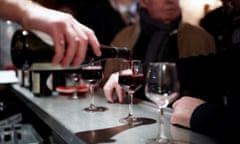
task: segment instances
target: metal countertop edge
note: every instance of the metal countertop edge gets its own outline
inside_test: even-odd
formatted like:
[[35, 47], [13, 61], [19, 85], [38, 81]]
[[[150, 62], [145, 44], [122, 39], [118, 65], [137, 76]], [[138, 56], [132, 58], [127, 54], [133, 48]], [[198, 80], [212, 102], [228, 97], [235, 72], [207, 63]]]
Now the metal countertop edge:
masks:
[[23, 96], [24, 95], [27, 93], [31, 94], [32, 96], [32, 93], [27, 90], [24, 91], [24, 88], [23, 88], [17, 84], [13, 84], [12, 86], [11, 84], [11, 91], [15, 93], [18, 98], [23, 101], [23, 103], [27, 105], [38, 117], [42, 120], [54, 131], [68, 144], [85, 144], [85, 142], [83, 141], [78, 137], [70, 131], [67, 129], [59, 122], [55, 119], [53, 118], [39, 107], [32, 102], [30, 100]]

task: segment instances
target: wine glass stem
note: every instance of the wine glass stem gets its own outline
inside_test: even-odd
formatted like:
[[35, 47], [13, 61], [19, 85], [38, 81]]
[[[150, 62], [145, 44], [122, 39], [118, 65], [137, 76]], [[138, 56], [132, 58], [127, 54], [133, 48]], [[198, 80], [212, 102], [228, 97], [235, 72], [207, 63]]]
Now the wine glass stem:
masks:
[[132, 93], [128, 93], [129, 97], [129, 112], [128, 117], [132, 117], [133, 115], [133, 94]]
[[164, 138], [164, 117], [163, 119], [164, 113], [164, 108], [160, 107], [159, 110], [159, 122], [158, 137], [159, 139]]
[[78, 81], [74, 80], [74, 87], [73, 98], [76, 99], [78, 98], [77, 89], [77, 82]]
[[95, 105], [94, 92], [94, 87], [91, 83], [90, 86], [89, 85], [91, 99], [90, 106], [91, 109], [95, 109]]

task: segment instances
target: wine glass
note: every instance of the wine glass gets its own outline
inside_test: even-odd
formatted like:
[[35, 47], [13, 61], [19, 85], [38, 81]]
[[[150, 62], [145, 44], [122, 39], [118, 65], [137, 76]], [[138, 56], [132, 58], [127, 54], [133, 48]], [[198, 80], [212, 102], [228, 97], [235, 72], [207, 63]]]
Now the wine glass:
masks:
[[89, 85], [89, 91], [91, 98], [90, 106], [84, 109], [84, 110], [89, 111], [104, 111], [108, 109], [104, 107], [102, 107], [96, 106], [95, 104], [94, 93], [94, 89], [101, 80], [102, 80], [103, 76], [103, 72], [102, 61], [94, 61], [87, 64], [83, 64], [81, 68], [81, 76], [84, 82]]
[[128, 116], [120, 119], [120, 122], [123, 123], [132, 124], [136, 124], [141, 123], [141, 120], [133, 116], [133, 96], [136, 90], [137, 91], [141, 87], [144, 81], [144, 78], [142, 64], [140, 60], [122, 60], [120, 64], [119, 78], [118, 81], [119, 85], [126, 91], [128, 95], [130, 100], [129, 105], [129, 109]]
[[163, 119], [164, 112], [164, 108], [165, 108], [177, 98], [179, 94], [179, 84], [176, 65], [175, 63], [165, 62], [154, 62], [150, 63], [148, 68], [146, 81], [145, 90], [146, 97], [156, 104], [157, 104], [160, 115], [159, 120], [159, 122], [158, 137], [150, 139], [147, 140], [147, 143], [158, 143], [160, 144], [171, 143], [171, 140], [165, 136], [164, 135], [164, 117]]
[[71, 79], [73, 83], [73, 88], [74, 88], [72, 97], [70, 98], [75, 99], [79, 99], [78, 92], [78, 88], [80, 77], [80, 75], [78, 73], [74, 72], [75, 73], [71, 73], [70, 77], [71, 75]]

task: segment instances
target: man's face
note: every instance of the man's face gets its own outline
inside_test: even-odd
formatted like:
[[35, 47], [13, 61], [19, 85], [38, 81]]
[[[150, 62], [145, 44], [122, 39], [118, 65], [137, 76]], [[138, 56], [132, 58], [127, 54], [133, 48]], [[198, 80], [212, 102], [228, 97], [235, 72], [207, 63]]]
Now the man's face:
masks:
[[140, 0], [140, 6], [147, 9], [145, 10], [149, 11], [148, 12], [151, 18], [164, 21], [165, 23], [169, 23], [175, 20], [176, 20], [177, 17], [180, 16], [181, 12], [179, 4], [179, 0]]

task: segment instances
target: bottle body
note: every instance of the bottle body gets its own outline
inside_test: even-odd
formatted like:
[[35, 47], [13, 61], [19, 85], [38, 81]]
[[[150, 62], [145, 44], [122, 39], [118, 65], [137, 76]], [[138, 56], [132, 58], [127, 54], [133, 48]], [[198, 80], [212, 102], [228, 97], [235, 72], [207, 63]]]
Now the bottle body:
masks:
[[[54, 47], [52, 42], [48, 43], [41, 37], [35, 33], [29, 30], [20, 29], [14, 33], [11, 44], [11, 55], [13, 63], [17, 68], [21, 69], [24, 67], [30, 68], [33, 63], [51, 63], [51, 61], [54, 55]], [[129, 49], [124, 47], [111, 47], [102, 45], [101, 48], [102, 54], [100, 57], [96, 57], [91, 48], [88, 48], [86, 56], [86, 61], [82, 63], [87, 63], [91, 61], [94, 61], [102, 59], [111, 58], [123, 58], [127, 59], [131, 57], [131, 54]]]
[[33, 63], [37, 62], [38, 63], [44, 63], [51, 62], [51, 60], [54, 54], [54, 50], [52, 45], [48, 44], [45, 42], [39, 37], [34, 33], [28, 30], [20, 29], [15, 32], [12, 38], [11, 45], [11, 55], [13, 63], [17, 68], [22, 69], [29, 69]]

